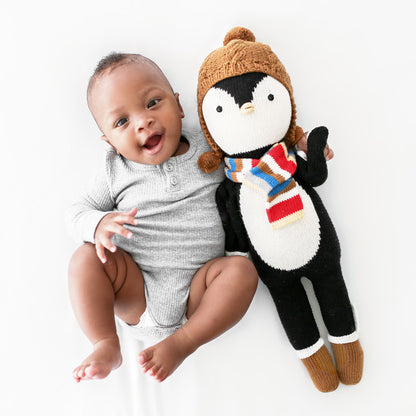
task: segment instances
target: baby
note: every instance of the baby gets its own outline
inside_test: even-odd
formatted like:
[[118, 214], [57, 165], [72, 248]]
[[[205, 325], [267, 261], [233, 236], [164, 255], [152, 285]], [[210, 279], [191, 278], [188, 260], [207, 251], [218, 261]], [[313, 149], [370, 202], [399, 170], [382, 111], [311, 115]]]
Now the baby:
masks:
[[247, 258], [240, 256], [224, 257], [224, 234], [215, 201], [216, 188], [223, 178], [223, 173], [207, 175], [201, 172], [197, 164], [198, 157], [209, 148], [202, 133], [186, 133], [182, 131], [183, 112], [178, 94], [174, 93], [167, 79], [155, 63], [140, 55], [126, 54], [111, 54], [100, 61], [89, 83], [87, 95], [89, 108], [109, 147], [102, 167], [83, 198], [71, 207], [69, 214], [72, 230], [77, 239], [84, 242], [74, 253], [69, 266], [69, 292], [75, 315], [83, 331], [92, 343], [93, 351], [72, 373], [76, 381], [103, 378], [122, 364], [119, 340], [116, 332], [115, 315], [140, 339], [151, 339], [153, 344], [139, 353], [138, 360], [144, 371], [162, 382], [198, 347], [218, 336], [238, 322], [248, 309], [257, 287], [258, 277], [254, 266]]

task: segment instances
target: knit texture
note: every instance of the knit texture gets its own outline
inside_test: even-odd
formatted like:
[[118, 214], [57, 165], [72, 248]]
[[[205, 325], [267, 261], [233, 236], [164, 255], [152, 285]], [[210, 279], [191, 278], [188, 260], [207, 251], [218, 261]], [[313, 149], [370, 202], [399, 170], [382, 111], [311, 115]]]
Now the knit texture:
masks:
[[217, 169], [222, 157], [222, 152], [211, 136], [204, 119], [202, 111], [202, 102], [208, 90], [221, 80], [251, 72], [260, 72], [271, 76], [283, 84], [289, 93], [292, 107], [292, 115], [290, 125], [285, 137], [285, 141], [290, 148], [301, 138], [296, 129], [296, 113], [292, 87], [289, 75], [281, 62], [269, 46], [255, 41], [255, 36], [249, 29], [238, 27], [232, 29], [226, 34], [223, 47], [217, 49], [207, 56], [200, 68], [197, 93], [199, 117], [203, 131], [213, 151], [207, 154], [203, 154], [199, 161], [200, 168], [208, 173]]
[[[355, 353], [344, 347], [336, 351], [339, 374], [326, 347], [316, 344], [320, 336], [310, 304], [301, 281], [302, 277], [310, 279], [329, 334], [340, 340], [356, 331], [355, 321], [340, 265], [340, 246], [333, 224], [320, 198], [312, 187], [321, 185], [328, 175], [324, 152], [329, 131], [324, 127], [313, 129], [308, 138], [308, 161], [297, 157], [296, 184], [302, 200], [304, 215], [302, 221], [295, 221], [289, 226], [274, 231], [263, 212], [265, 199], [270, 198], [272, 189], [279, 193], [287, 180], [286, 189], [293, 182], [287, 177], [278, 180], [275, 174], [277, 169], [270, 169], [270, 164], [266, 163], [259, 168], [260, 163], [251, 159], [262, 157], [264, 151], [277, 141], [283, 139], [289, 149], [302, 137], [302, 131], [296, 124], [296, 114], [292, 88], [289, 77], [284, 67], [268, 46], [255, 41], [254, 35], [245, 28], [235, 28], [226, 35], [223, 46], [210, 54], [201, 66], [198, 83], [198, 110], [202, 127], [208, 142], [213, 150], [202, 154], [198, 161], [201, 171], [210, 172], [216, 169], [224, 154], [229, 157], [227, 175], [230, 179], [220, 185], [217, 195], [217, 200], [226, 231], [226, 245], [228, 251], [249, 251], [260, 277], [269, 289], [290, 342], [302, 360], [317, 388], [323, 392], [334, 391], [339, 384], [339, 378], [351, 383], [350, 370], [343, 367], [354, 366], [352, 373], [356, 373], [360, 362]], [[245, 126], [238, 117], [228, 119], [224, 117], [215, 125], [219, 118], [211, 116], [215, 108], [220, 114], [224, 108], [214, 106], [216, 97], [224, 96], [223, 91], [231, 97], [243, 112], [249, 109], [254, 100], [253, 85], [255, 78], [253, 73], [264, 74], [276, 80], [286, 89], [290, 99], [291, 109], [287, 105], [279, 134], [266, 134], [267, 120], [274, 121], [275, 112], [266, 113], [253, 113], [252, 123]], [[266, 198], [253, 189], [253, 185], [267, 194]], [[250, 186], [242, 186], [233, 180]], [[296, 212], [296, 208], [291, 208], [291, 213]], [[286, 105], [289, 99], [285, 93]]]
[[314, 384], [319, 391], [324, 392], [329, 392], [333, 391], [338, 387], [339, 383], [338, 375], [330, 354], [325, 345], [324, 344], [316, 353], [309, 357], [302, 360]]
[[268, 219], [273, 229], [279, 229], [293, 222], [303, 218], [303, 204], [295, 181], [292, 177], [296, 169], [296, 160], [293, 152], [288, 152], [285, 143], [277, 143], [260, 159], [251, 159], [225, 158], [226, 167], [225, 171], [228, 178], [233, 181], [242, 183], [254, 188], [265, 194], [266, 198], [266, 211]]
[[355, 342], [343, 344], [331, 344], [335, 359], [336, 362], [338, 375], [342, 383], [348, 385], [358, 384], [362, 377], [363, 369], [363, 362], [364, 354], [359, 340], [355, 341]]
[[185, 154], [169, 159], [161, 165], [146, 165], [132, 162], [119, 155], [111, 148], [107, 150], [102, 164], [83, 195], [67, 211], [70, 232], [77, 242], [94, 242], [95, 229], [103, 216], [114, 211], [127, 211], [134, 207], [138, 209], [136, 216], [139, 225], [125, 225], [134, 234], [130, 240], [117, 235], [113, 237], [114, 244], [130, 253], [137, 264], [145, 268], [164, 268], [197, 269], [214, 257], [222, 256], [224, 252], [223, 242], [224, 235], [222, 226], [215, 201], [215, 193], [219, 183], [224, 179], [224, 173], [220, 170], [211, 175], [205, 174], [199, 170], [196, 162], [199, 156], [208, 146], [200, 130], [183, 132], [190, 144], [190, 148]]

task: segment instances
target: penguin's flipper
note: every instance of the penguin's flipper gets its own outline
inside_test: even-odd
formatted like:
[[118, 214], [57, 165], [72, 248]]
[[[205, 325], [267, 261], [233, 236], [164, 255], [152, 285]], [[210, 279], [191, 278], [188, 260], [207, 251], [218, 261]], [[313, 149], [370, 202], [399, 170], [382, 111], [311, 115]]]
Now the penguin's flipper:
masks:
[[311, 186], [315, 187], [321, 185], [326, 181], [328, 174], [327, 163], [325, 159], [324, 150], [327, 144], [328, 130], [324, 125], [313, 129], [308, 136], [308, 141], [307, 162], [301, 157], [297, 155], [296, 157], [297, 165], [296, 175]]

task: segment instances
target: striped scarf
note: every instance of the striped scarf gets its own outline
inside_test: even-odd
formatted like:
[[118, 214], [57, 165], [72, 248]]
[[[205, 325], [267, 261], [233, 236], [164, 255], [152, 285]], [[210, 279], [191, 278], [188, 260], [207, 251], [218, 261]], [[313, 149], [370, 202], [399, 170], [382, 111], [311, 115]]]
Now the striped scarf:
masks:
[[294, 154], [291, 150], [288, 154], [285, 142], [275, 144], [265, 155], [259, 159], [225, 158], [225, 162], [226, 166], [225, 171], [227, 177], [232, 181], [245, 184], [259, 190], [266, 195], [267, 199], [266, 208], [267, 217], [273, 229], [278, 229], [298, 220], [303, 218], [303, 204], [297, 188], [296, 181], [292, 178], [297, 166]]

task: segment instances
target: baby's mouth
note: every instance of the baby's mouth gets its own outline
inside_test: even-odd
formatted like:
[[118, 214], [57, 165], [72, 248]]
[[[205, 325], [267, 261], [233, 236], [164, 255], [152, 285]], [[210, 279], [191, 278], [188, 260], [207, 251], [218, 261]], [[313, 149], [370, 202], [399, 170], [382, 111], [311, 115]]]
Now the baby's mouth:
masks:
[[146, 139], [146, 140], [143, 146], [144, 148], [152, 153], [156, 151], [157, 151], [162, 139], [162, 135], [158, 134], [155, 134]]

